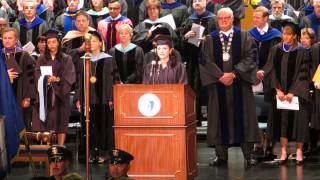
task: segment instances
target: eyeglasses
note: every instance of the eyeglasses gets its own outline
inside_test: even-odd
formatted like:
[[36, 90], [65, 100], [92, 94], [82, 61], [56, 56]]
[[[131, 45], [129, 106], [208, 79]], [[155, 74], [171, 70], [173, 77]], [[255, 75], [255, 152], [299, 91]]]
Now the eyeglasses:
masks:
[[218, 17], [218, 20], [227, 20], [231, 19], [231, 16], [226, 16], [228, 17]]

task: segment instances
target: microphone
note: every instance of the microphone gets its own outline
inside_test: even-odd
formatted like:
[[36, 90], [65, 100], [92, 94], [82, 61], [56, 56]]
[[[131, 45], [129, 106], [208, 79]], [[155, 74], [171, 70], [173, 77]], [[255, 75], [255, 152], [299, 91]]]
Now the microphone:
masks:
[[151, 77], [153, 74], [154, 65], [156, 65], [156, 61], [154, 59], [151, 63], [151, 67], [149, 76]]

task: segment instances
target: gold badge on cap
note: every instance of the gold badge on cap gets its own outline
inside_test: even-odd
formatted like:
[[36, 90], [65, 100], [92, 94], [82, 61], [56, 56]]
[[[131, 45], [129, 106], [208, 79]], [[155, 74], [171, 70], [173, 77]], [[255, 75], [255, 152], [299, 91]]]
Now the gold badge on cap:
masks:
[[56, 147], [52, 147], [52, 154], [58, 154], [58, 148]]

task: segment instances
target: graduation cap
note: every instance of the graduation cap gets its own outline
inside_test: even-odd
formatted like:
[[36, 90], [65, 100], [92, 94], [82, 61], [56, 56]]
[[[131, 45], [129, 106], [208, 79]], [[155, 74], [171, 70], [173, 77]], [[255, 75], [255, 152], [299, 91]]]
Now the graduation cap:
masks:
[[164, 35], [160, 34], [158, 35], [153, 39], [153, 43], [156, 45], [167, 45], [171, 48], [173, 47], [173, 43], [172, 38], [170, 35]]
[[103, 36], [97, 31], [89, 31], [89, 33], [93, 36], [97, 37], [102, 44], [102, 51], [105, 51], [105, 44]]
[[153, 40], [154, 38], [160, 35], [168, 35], [170, 36], [171, 34], [168, 28], [161, 26], [163, 25], [158, 25], [157, 24], [156, 29], [153, 30], [149, 39]]
[[108, 152], [109, 156], [109, 159], [108, 160], [110, 164], [129, 164], [131, 160], [135, 159], [134, 158], [131, 154], [125, 151], [118, 149], [113, 149]]
[[70, 150], [64, 146], [60, 145], [53, 145], [53, 146], [49, 148], [47, 152], [48, 154], [49, 163], [50, 162], [60, 162], [66, 160], [71, 160], [72, 158], [72, 154], [71, 150]]
[[290, 20], [286, 20], [281, 23], [282, 25], [282, 30], [283, 32], [283, 28], [288, 27], [290, 27], [293, 31], [294, 34], [298, 36], [300, 36], [300, 29], [299, 25], [294, 22], [293, 22]]
[[63, 34], [62, 32], [54, 29], [50, 29], [44, 33], [43, 32], [43, 37], [44, 35], [47, 39], [52, 38], [57, 38], [59, 40], [62, 38]]

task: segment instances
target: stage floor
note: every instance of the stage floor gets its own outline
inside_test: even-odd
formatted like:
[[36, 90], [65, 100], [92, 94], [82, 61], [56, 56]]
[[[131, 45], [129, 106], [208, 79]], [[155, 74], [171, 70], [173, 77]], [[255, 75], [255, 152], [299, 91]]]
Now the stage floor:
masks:
[[[294, 160], [290, 160], [287, 166], [282, 166], [280, 167], [274, 163], [260, 163], [256, 166], [248, 169], [245, 168], [242, 153], [240, 147], [235, 147], [229, 148], [229, 157], [228, 166], [224, 167], [212, 167], [207, 164], [213, 156], [214, 149], [206, 146], [205, 142], [202, 141], [198, 143], [198, 176], [195, 180], [295, 180], [320, 180], [320, 159], [319, 155], [310, 155], [306, 160], [304, 166], [296, 166]], [[9, 180], [26, 180], [32, 177], [32, 170], [28, 164], [15, 164], [12, 169], [12, 173], [8, 177]], [[104, 177], [106, 170], [106, 165], [92, 165], [92, 179], [95, 180], [105, 179]], [[74, 162], [72, 165], [71, 172], [77, 172], [84, 176], [85, 174], [85, 164]], [[37, 170], [39, 174], [43, 174], [45, 169], [43, 165], [37, 165]], [[290, 151], [295, 153], [294, 144], [290, 144]], [[276, 145], [275, 152], [279, 152], [279, 144]]]

